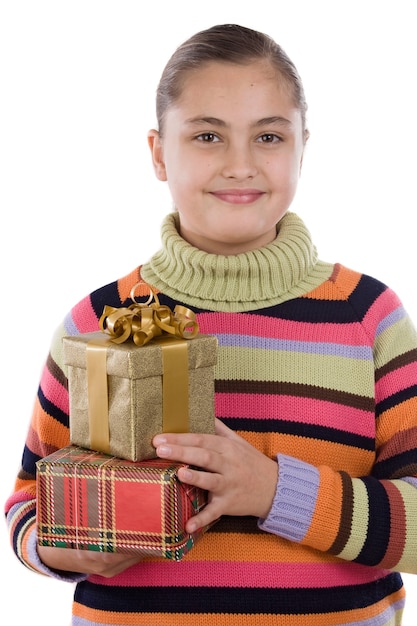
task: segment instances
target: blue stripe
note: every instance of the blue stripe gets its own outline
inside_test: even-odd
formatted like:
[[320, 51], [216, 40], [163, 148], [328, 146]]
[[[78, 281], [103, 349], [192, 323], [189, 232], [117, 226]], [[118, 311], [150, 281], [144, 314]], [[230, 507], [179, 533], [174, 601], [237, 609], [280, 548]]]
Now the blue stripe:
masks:
[[78, 335], [79, 331], [72, 317], [72, 316], [71, 312], [66, 315], [66, 316], [64, 320], [64, 327], [66, 331], [67, 335], [72, 336]]
[[376, 334], [377, 336], [390, 327], [396, 323], [400, 321], [406, 317], [406, 313], [403, 307], [400, 306], [389, 314], [383, 319], [379, 323], [376, 330]]
[[356, 346], [325, 342], [311, 342], [279, 339], [260, 337], [251, 335], [231, 334], [216, 334], [220, 346], [227, 347], [249, 348], [295, 352], [333, 356], [371, 361], [373, 356], [371, 347], [362, 345]]

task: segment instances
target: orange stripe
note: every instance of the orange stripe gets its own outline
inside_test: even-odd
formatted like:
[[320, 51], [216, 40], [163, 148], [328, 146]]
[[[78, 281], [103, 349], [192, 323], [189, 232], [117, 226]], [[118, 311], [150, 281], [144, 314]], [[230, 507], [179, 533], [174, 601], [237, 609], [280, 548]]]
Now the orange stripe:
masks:
[[48, 414], [45, 414], [43, 420], [39, 422], [40, 428], [38, 432], [41, 442], [58, 449], [69, 445], [70, 440], [69, 437], [69, 428], [59, 422]]
[[39, 447], [39, 441], [53, 447], [59, 448], [68, 445], [69, 441], [69, 429], [58, 421], [43, 409], [38, 397], [36, 397], [31, 421], [31, 427], [33, 430], [29, 430], [27, 437], [27, 443], [32, 451], [41, 454]]
[[239, 562], [243, 560], [249, 562], [281, 562], [314, 563], [319, 559], [321, 563], [337, 563], [341, 560], [330, 554], [320, 554], [308, 547], [288, 541], [278, 536], [267, 533], [262, 533], [253, 535], [242, 533], [217, 533], [212, 530], [199, 540], [185, 558], [188, 561], [223, 561], [226, 557], [228, 562]]
[[23, 491], [25, 496], [26, 501], [26, 495], [34, 499], [36, 498], [36, 480], [32, 479], [23, 479], [17, 478], [15, 482], [15, 487], [14, 492]]
[[28, 541], [30, 536], [30, 530], [32, 529], [33, 525], [32, 523], [26, 530], [25, 534], [22, 539], [20, 543], [21, 556], [26, 563], [31, 563], [31, 559], [29, 557], [28, 545]]
[[140, 279], [140, 266], [134, 269], [134, 270], [124, 277], [118, 280], [118, 289], [119, 295], [121, 302], [123, 302], [130, 297], [130, 293], [132, 288]]
[[[340, 474], [327, 467], [320, 466], [320, 485], [315, 510], [310, 527], [305, 536], [303, 543], [307, 545], [314, 545], [317, 549], [325, 551], [329, 550], [337, 536], [339, 530], [340, 524], [342, 505], [342, 480]], [[334, 509], [329, 513], [329, 508]]]
[[[398, 405], [380, 414], [378, 418], [378, 433], [381, 433], [377, 442], [378, 445], [381, 445], [381, 441], [386, 441], [390, 439], [403, 427], [407, 428], [412, 423], [414, 423], [414, 417], [417, 412], [417, 397], [412, 397], [412, 398], [405, 400]], [[409, 421], [406, 416], [411, 416]]]
[[[302, 297], [334, 301], [337, 300], [346, 300], [356, 287], [361, 277], [360, 273], [351, 270], [340, 265], [336, 265], [332, 275], [329, 280], [324, 282], [318, 287]], [[342, 290], [338, 287], [341, 283], [343, 287]]]
[[[118, 280], [118, 289], [119, 295], [121, 302], [125, 301], [126, 299], [130, 298], [131, 290], [138, 282], [142, 280], [140, 275], [141, 265], [134, 270], [130, 273], [124, 277]], [[135, 290], [135, 297], [149, 297], [149, 289], [145, 282], [143, 285], [139, 285]], [[152, 286], [154, 292], [159, 294], [159, 290]]]
[[324, 457], [328, 465], [338, 469], [343, 469], [352, 475], [368, 475], [374, 462], [374, 452], [352, 447], [348, 445], [321, 440], [277, 433], [260, 433], [237, 431], [240, 436], [248, 441], [252, 445], [271, 458], [275, 458], [278, 452], [296, 457], [315, 466], [322, 464]]

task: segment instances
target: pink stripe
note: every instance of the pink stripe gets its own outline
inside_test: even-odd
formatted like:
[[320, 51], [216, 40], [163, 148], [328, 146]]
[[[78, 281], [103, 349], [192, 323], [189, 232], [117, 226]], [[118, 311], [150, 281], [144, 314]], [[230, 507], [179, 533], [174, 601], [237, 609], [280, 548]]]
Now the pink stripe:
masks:
[[32, 503], [34, 498], [33, 492], [27, 492], [23, 490], [13, 493], [7, 500], [4, 509], [6, 513], [16, 504], [20, 504], [24, 502]]
[[129, 587], [179, 586], [238, 587], [304, 588], [355, 585], [370, 582], [387, 575], [388, 570], [378, 570], [353, 563], [343, 564], [301, 563], [244, 562], [182, 561], [178, 563], [142, 562], [111, 579], [94, 576], [89, 577], [89, 581], [102, 585], [115, 585]]
[[270, 338], [276, 338], [300, 341], [318, 341], [332, 342], [342, 345], [364, 345], [364, 335], [360, 323], [337, 324], [333, 323], [315, 323], [297, 322], [268, 317], [239, 313], [200, 313], [198, 317], [200, 332], [208, 334], [226, 334], [237, 335], [242, 334]]
[[52, 401], [54, 405], [67, 414], [69, 413], [69, 400], [68, 393], [64, 386], [59, 383], [52, 375], [47, 367], [45, 365], [41, 378], [40, 385], [45, 396], [48, 400]]
[[388, 373], [379, 380], [376, 384], [376, 396], [379, 402], [397, 392], [413, 386], [416, 382], [416, 363], [412, 363]]
[[73, 321], [77, 328], [80, 333], [91, 332], [99, 329], [97, 316], [92, 306], [91, 301], [89, 296], [87, 296], [72, 309], [71, 313]]
[[374, 334], [378, 325], [382, 319], [391, 313], [401, 305], [401, 303], [397, 295], [389, 289], [387, 289], [377, 298], [367, 312], [363, 320], [364, 326], [373, 334]]
[[[215, 400], [215, 412], [217, 416], [230, 418], [239, 417], [246, 417], [256, 419], [270, 419], [272, 415], [280, 419], [296, 422], [335, 428], [348, 432], [369, 437], [375, 437], [375, 423], [373, 414], [351, 407], [320, 400], [280, 395], [244, 394], [236, 394], [216, 393]], [[370, 414], [373, 419], [369, 419]]]

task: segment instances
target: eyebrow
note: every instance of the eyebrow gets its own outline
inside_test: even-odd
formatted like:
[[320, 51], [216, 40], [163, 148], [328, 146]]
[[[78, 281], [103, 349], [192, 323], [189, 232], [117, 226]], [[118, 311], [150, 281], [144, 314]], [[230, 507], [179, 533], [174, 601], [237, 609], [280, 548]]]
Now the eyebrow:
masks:
[[271, 116], [273, 117], [269, 117], [263, 118], [257, 121], [255, 125], [257, 126], [278, 125], [290, 127], [294, 124], [289, 120], [288, 119], [281, 116]]
[[[205, 124], [221, 127], [227, 127], [228, 125], [225, 121], [215, 117], [207, 116], [202, 117], [198, 117], [187, 119], [185, 123], [192, 125], [207, 125]], [[269, 116], [256, 121], [254, 125], [255, 127], [259, 127], [271, 125], [277, 125], [289, 127], [292, 127], [293, 125], [291, 121], [281, 116]]]

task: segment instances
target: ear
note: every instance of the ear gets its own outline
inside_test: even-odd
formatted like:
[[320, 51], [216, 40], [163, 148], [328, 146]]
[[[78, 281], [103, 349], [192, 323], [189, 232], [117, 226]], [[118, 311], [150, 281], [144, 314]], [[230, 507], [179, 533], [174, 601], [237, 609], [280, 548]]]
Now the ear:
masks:
[[301, 176], [303, 162], [304, 154], [304, 149], [300, 159], [299, 168], [299, 176]]
[[304, 143], [302, 153], [300, 160], [299, 171], [299, 175], [301, 175], [302, 168], [305, 150], [306, 148], [307, 142], [310, 136], [310, 133], [308, 129], [307, 128], [304, 132]]
[[153, 129], [148, 132], [147, 136], [149, 145], [151, 152], [153, 165], [156, 176], [160, 181], [167, 181], [166, 169], [163, 157], [163, 148], [162, 143], [159, 132]]

